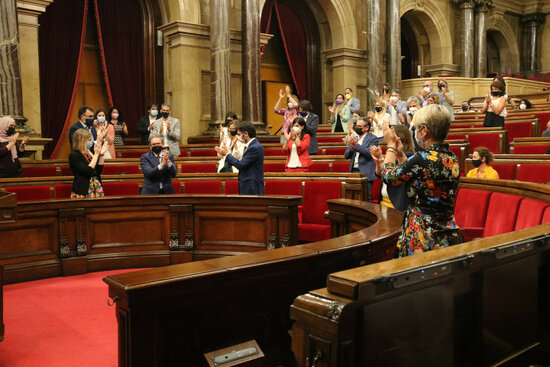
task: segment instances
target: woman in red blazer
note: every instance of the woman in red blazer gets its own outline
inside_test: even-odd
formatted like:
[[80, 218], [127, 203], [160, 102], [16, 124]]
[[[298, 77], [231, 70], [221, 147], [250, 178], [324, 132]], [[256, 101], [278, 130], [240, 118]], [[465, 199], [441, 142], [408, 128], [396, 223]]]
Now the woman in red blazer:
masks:
[[308, 149], [310, 144], [310, 136], [308, 132], [305, 120], [300, 117], [293, 119], [292, 129], [288, 132], [284, 132], [286, 140], [283, 146], [283, 150], [287, 151], [288, 155], [285, 167], [285, 172], [308, 172], [309, 168], [312, 164], [312, 161], [308, 153]]

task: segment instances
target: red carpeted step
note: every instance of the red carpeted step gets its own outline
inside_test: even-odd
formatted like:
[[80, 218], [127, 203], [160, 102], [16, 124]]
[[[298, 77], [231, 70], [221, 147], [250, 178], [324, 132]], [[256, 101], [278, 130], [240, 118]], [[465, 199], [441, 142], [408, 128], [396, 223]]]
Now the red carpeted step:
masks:
[[4, 286], [4, 310], [5, 338], [0, 344], [0, 366], [20, 367], [43, 366], [116, 367], [118, 362], [117, 351], [117, 325], [115, 308], [107, 305], [108, 287], [102, 280], [105, 276], [119, 273], [135, 271], [132, 269], [92, 273], [77, 276], [54, 278]]

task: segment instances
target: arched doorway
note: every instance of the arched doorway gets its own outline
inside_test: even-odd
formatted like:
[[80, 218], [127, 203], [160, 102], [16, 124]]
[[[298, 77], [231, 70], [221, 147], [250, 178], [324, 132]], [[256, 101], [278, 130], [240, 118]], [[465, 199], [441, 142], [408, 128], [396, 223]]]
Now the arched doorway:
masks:
[[415, 36], [414, 35], [413, 29], [406, 17], [401, 17], [401, 41], [402, 63], [401, 67], [402, 73], [401, 79], [404, 80], [418, 77], [419, 55], [419, 47]]
[[489, 30], [486, 37], [487, 51], [487, 74], [501, 74], [501, 68], [500, 55], [497, 40], [501, 35], [498, 32], [493, 30]]

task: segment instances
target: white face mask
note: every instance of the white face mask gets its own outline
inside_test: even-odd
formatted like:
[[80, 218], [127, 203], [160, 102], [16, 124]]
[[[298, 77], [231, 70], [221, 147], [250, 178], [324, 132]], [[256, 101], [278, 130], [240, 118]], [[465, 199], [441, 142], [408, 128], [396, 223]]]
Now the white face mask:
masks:
[[294, 133], [298, 134], [301, 133], [302, 129], [300, 127], [296, 126], [295, 126], [292, 128]]
[[156, 117], [158, 114], [158, 110], [151, 110], [150, 112], [151, 116]]
[[396, 102], [400, 99], [396, 96], [392, 96], [391, 98], [390, 96], [390, 100], [393, 102]]
[[290, 102], [288, 104], [288, 108], [291, 109], [295, 106]]
[[526, 109], [526, 104], [521, 104], [520, 103], [519, 108], [523, 110]]
[[428, 87], [424, 87], [424, 90], [429, 93], [430, 91], [431, 93], [431, 89]]
[[97, 119], [98, 123], [104, 123], [106, 119], [104, 116], [98, 116]]
[[240, 143], [246, 144], [246, 141], [244, 135], [242, 135], [238, 137]]
[[410, 113], [413, 114], [417, 112], [417, 107], [410, 107], [409, 110]]

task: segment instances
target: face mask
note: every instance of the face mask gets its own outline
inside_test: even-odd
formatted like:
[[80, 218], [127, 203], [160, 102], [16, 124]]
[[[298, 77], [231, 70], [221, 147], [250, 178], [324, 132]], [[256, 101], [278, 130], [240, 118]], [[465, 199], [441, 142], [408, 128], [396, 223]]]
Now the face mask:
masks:
[[414, 138], [416, 143], [420, 148], [424, 149], [424, 142], [417, 137], [418, 136], [418, 132], [420, 131], [416, 130], [415, 131]]
[[235, 136], [237, 135], [237, 131], [235, 130], [229, 130], [229, 132], [231, 136]]
[[354, 130], [358, 135], [362, 135], [363, 133], [363, 128], [361, 127], [355, 127]]
[[14, 126], [10, 126], [6, 131], [6, 135], [9, 136], [14, 135], [16, 131]]
[[160, 112], [161, 117], [166, 118], [170, 117], [169, 116], [169, 112]]
[[384, 92], [387, 93], [389, 92], [389, 89], [387, 88], [383, 88]]
[[290, 102], [287, 104], [289, 109], [295, 108], [294, 107], [294, 105]]
[[377, 112], [381, 112], [382, 111], [382, 107], [377, 106], [376, 108], [375, 106], [375, 111]]
[[88, 150], [92, 151], [93, 149], [94, 144], [93, 141], [88, 141], [86, 147]]
[[494, 92], [496, 91], [492, 91], [491, 94], [493, 96], [499, 96], [500, 92], [498, 91]]
[[150, 113], [151, 116], [156, 117], [158, 114], [158, 110], [151, 110]]
[[113, 119], [118, 119], [119, 115], [118, 113], [112, 113], [112, 115], [111, 115]]
[[99, 116], [101, 117], [97, 117], [98, 124], [99, 123], [104, 123], [106, 119], [104, 116]]
[[397, 102], [399, 98], [397, 96], [393, 96], [389, 98], [391, 99], [390, 100], [393, 102]]
[[465, 111], [469, 110], [468, 109], [468, 106], [462, 106], [462, 110]]
[[299, 111], [300, 116], [304, 118], [307, 117], [308, 113], [306, 112], [302, 112], [304, 111], [300, 112]]
[[242, 136], [239, 138], [239, 142], [245, 144], [247, 143], [244, 136]]
[[410, 107], [409, 110], [410, 113], [413, 114], [417, 112], [417, 107]]
[[229, 126], [233, 120], [231, 119], [225, 119], [224, 126]]
[[429, 92], [427, 93], [431, 92], [431, 89], [429, 87], [424, 87], [424, 91]]
[[444, 88], [445, 87], [447, 86], [444, 84], [439, 84], [438, 87], [440, 89]]
[[352, 99], [351, 98], [351, 95], [349, 94], [345, 94], [345, 98], [348, 100]]
[[521, 104], [520, 103], [519, 108], [523, 110], [526, 109], [526, 105], [525, 104]]
[[151, 150], [157, 155], [161, 153], [163, 149], [163, 147], [161, 146], [153, 146]]
[[302, 129], [300, 127], [296, 126], [295, 126], [292, 128], [294, 133], [297, 134], [301, 133]]
[[340, 100], [338, 99], [334, 102], [339, 105], [343, 103], [343, 100]]
[[481, 159], [477, 159], [479, 160], [472, 160], [472, 162], [473, 166], [477, 168], [478, 167], [480, 166], [482, 162], [481, 163]]
[[86, 126], [90, 127], [93, 126], [94, 118], [87, 118], [85, 121]]

